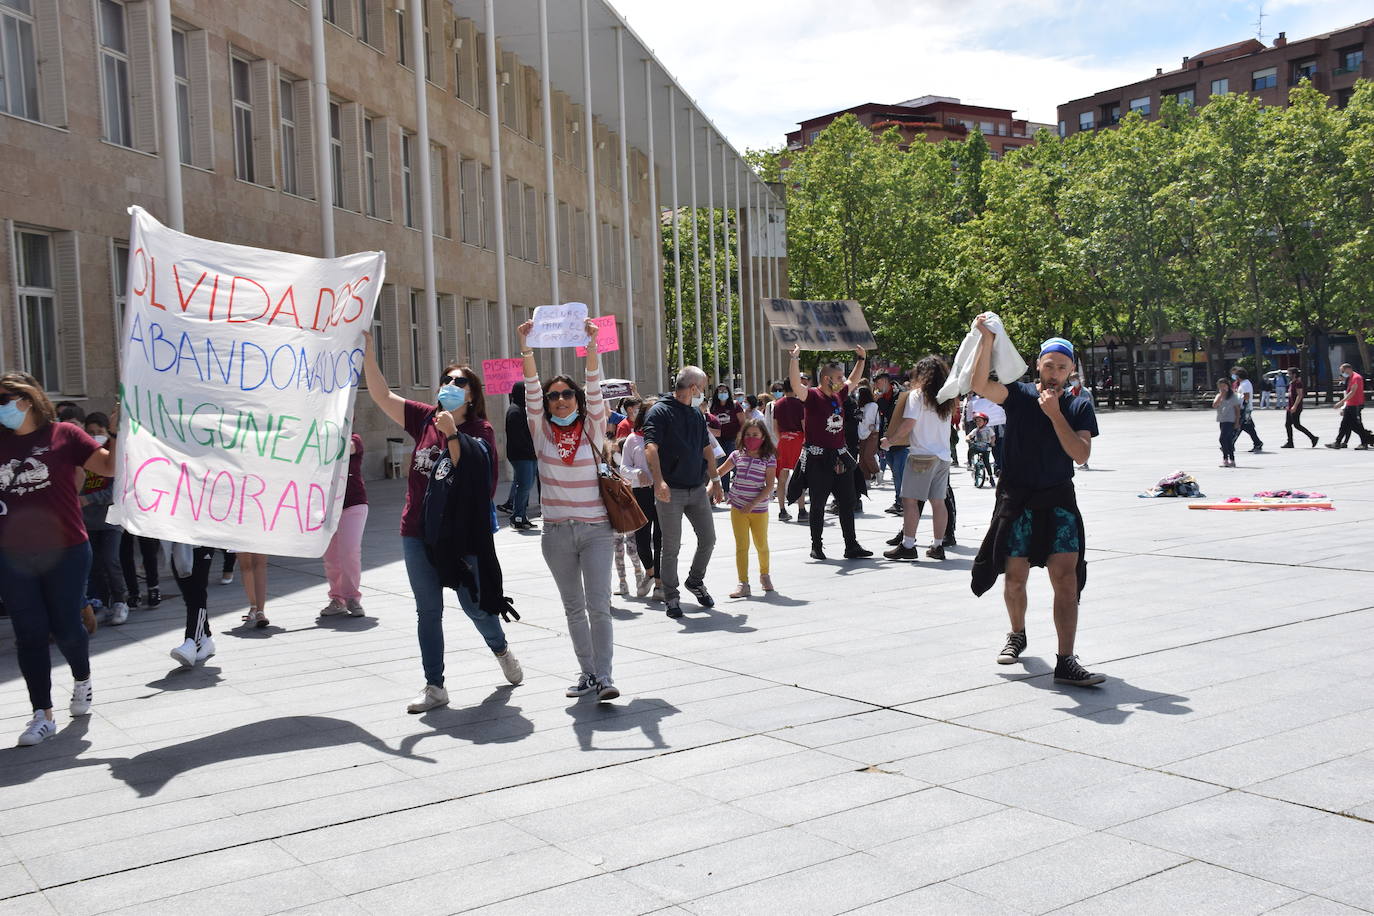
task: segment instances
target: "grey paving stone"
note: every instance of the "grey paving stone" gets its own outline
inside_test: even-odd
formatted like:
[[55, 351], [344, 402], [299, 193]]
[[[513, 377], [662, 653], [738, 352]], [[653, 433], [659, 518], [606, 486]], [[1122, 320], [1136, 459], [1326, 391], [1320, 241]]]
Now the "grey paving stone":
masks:
[[1215, 916], [1268, 913], [1303, 896], [1302, 892], [1204, 863], [1192, 861], [1079, 902], [1060, 911], [1068, 916], [1086, 916], [1108, 912], [1132, 913], [1136, 916], [1170, 916], [1181, 913]]
[[[227, 883], [189, 893], [170, 895], [161, 899], [144, 902], [112, 912], [132, 916], [147, 914], [151, 916], [183, 916], [188, 912], [210, 907], [226, 916], [265, 916], [310, 907], [317, 908], [319, 912], [331, 911], [342, 902], [340, 893], [309, 868], [301, 867]], [[168, 891], [176, 891], [176, 887], [168, 887]]]
[[780, 826], [777, 822], [730, 805], [718, 805], [685, 813], [672, 815], [620, 829], [612, 830], [560, 845], [566, 851], [606, 870], [618, 870], [706, 848], [740, 838], [764, 834]]
[[919, 878], [922, 884], [947, 880], [1084, 834], [1086, 830], [1071, 824], [1015, 809], [977, 817], [872, 848], [871, 853]]
[[0, 916], [49, 916], [57, 912], [42, 893], [31, 893], [5, 899], [0, 899]]
[[950, 883], [945, 882], [926, 885], [918, 889], [849, 911], [854, 916], [1020, 916], [1025, 912], [997, 900], [983, 896]]
[[1374, 803], [1374, 754], [1361, 754], [1333, 760], [1248, 786], [1248, 791], [1284, 800], [1337, 812], [1351, 812], [1367, 804]]
[[501, 902], [465, 911], [476, 916], [604, 916], [610, 913], [638, 914], [667, 912], [662, 899], [642, 888], [609, 874], [602, 874], [555, 887], [533, 892]]
[[705, 916], [716, 914], [727, 916], [742, 913], [784, 912], [819, 916], [847, 912], [858, 906], [897, 895], [913, 888], [917, 880], [864, 853], [854, 853], [843, 857], [803, 868], [712, 895], [695, 899], [683, 905], [691, 912]]
[[0, 899], [20, 896], [34, 892], [38, 888], [23, 865], [18, 863], [0, 866]]
[[1311, 895], [1269, 911], [1276, 916], [1355, 916], [1369, 911], [1346, 905], [1322, 897]]
[[1003, 810], [1003, 806], [972, 796], [936, 787], [855, 807], [798, 824], [799, 828], [856, 850], [865, 850]]
[[928, 784], [876, 768], [866, 768], [860, 771], [848, 772], [736, 800], [735, 806], [762, 814], [778, 822], [791, 825], [884, 800], [910, 794], [928, 788]]

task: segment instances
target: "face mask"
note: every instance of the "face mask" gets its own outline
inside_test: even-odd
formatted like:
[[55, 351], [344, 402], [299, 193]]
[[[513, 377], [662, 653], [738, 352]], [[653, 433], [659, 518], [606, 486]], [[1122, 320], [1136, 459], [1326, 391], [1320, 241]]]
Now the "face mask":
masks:
[[692, 396], [691, 401], [691, 406], [694, 408], [700, 407], [704, 399], [703, 395], [697, 394]]
[[780, 396], [784, 393], [782, 389], [773, 389], [772, 394], [776, 397]]
[[97, 446], [104, 447], [108, 441], [108, 435], [96, 435], [92, 437]]
[[743, 439], [746, 450], [756, 450], [761, 446], [763, 439], [759, 436], [748, 436]]
[[567, 427], [573, 424], [578, 417], [578, 412], [575, 410], [565, 417], [561, 417], [550, 414], [549, 417], [550, 422], [560, 427]]
[[464, 406], [466, 402], [466, 389], [451, 385], [443, 385], [438, 392], [438, 401], [444, 409], [450, 411], [458, 409]]
[[718, 401], [725, 402], [728, 398], [728, 394], [725, 392], [718, 392], [716, 396]]
[[17, 430], [24, 422], [27, 412], [26, 410], [20, 410], [12, 400], [11, 402], [0, 406], [0, 423], [12, 430]]

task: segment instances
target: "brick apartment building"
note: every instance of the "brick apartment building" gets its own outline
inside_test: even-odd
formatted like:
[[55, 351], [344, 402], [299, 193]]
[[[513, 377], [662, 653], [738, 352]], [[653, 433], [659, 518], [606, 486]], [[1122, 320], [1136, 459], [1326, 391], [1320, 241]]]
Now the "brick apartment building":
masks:
[[[320, 137], [312, 117], [312, 25], [305, 0], [172, 0], [172, 39], [186, 232], [218, 240], [319, 256], [323, 243], [315, 144], [328, 143], [336, 251], [385, 250], [388, 271], [373, 328], [389, 383], [404, 397], [432, 400], [432, 331], [425, 316], [415, 66], [426, 68], [440, 354], [473, 363], [514, 353], [514, 340], [502, 340], [496, 253], [495, 193], [503, 204], [508, 329], [551, 300], [551, 253], [556, 256], [561, 301], [600, 301], [602, 314], [616, 314], [623, 348], [604, 359], [606, 376], [631, 374], [625, 342], [633, 337], [639, 357], [636, 377], [649, 390], [661, 383], [663, 352], [655, 316], [660, 223], [651, 203], [651, 175], [658, 206], [690, 205], [687, 143], [696, 143], [698, 206], [705, 206], [709, 166], [719, 187], [726, 162], [747, 178], [745, 165], [608, 4], [591, 3], [592, 143], [587, 142], [578, 4], [549, 3], [551, 98], [542, 99], [537, 3], [497, 3], [496, 77], [502, 169], [493, 175], [482, 0], [334, 0], [324, 3], [329, 135]], [[159, 145], [155, 5], [147, 0], [0, 0], [0, 365], [32, 371], [52, 395], [107, 410], [115, 394], [131, 203], [166, 220], [168, 195]], [[362, 395], [355, 426], [368, 442], [368, 475], [380, 474], [386, 437], [400, 435]], [[552, 107], [553, 195], [547, 193], [543, 114], [545, 102]], [[406, 9], [423, 15], [425, 60], [414, 60]], [[617, 89], [625, 93], [626, 166], [622, 171]], [[594, 164], [595, 205], [589, 206], [588, 158]], [[670, 149], [670, 116], [677, 118], [678, 149]], [[655, 172], [646, 152], [656, 140]], [[681, 170], [673, 185], [669, 157]], [[758, 267], [746, 245], [745, 265]]]
[[1306, 79], [1341, 107], [1347, 102], [1359, 78], [1374, 78], [1374, 66], [1368, 58], [1368, 50], [1374, 43], [1374, 18], [1335, 31], [1291, 42], [1281, 32], [1271, 47], [1254, 38], [1184, 57], [1180, 68], [1167, 72], [1159, 68], [1153, 77], [1058, 105], [1058, 128], [1061, 136], [1117, 124], [1123, 115], [1135, 110], [1147, 117], [1157, 116], [1163, 99], [1171, 96], [1189, 104], [1204, 105], [1212, 96], [1234, 92], [1250, 92], [1267, 105], [1285, 105], [1290, 89]]
[[1052, 130], [1052, 126], [1015, 118], [1013, 110], [963, 104], [956, 97], [926, 96], [895, 104], [868, 103], [800, 122], [799, 129], [786, 135], [787, 151], [796, 151], [811, 145], [828, 125], [844, 114], [852, 114], [877, 136], [895, 127], [902, 136], [904, 148], [921, 136], [926, 142], [937, 143], [949, 140], [964, 141], [974, 129], [981, 130], [989, 145], [993, 158], [1000, 158], [1008, 151], [1034, 142], [1034, 134], [1041, 127]]

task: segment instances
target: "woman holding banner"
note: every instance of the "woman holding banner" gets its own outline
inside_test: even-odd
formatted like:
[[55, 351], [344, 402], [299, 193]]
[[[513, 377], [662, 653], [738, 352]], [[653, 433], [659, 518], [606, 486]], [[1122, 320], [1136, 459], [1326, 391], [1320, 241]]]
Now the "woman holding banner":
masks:
[[594, 693], [602, 703], [620, 697], [612, 678], [611, 566], [615, 539], [598, 486], [598, 466], [604, 459], [607, 413], [602, 394], [596, 340], [600, 327], [588, 318], [584, 388], [567, 375], [556, 375], [544, 390], [528, 339], [534, 322], [524, 322], [518, 330], [524, 364], [526, 407], [541, 479], [544, 526], [541, 541], [542, 552], [560, 592], [580, 673], [577, 683], [567, 688], [566, 697], [580, 697]]
[[51, 696], [50, 635], [69, 664], [75, 681], [70, 710], [72, 716], [88, 716], [93, 702], [88, 635], [80, 617], [92, 556], [74, 480], [81, 469], [106, 477], [115, 476], [114, 439], [101, 448], [81, 426], [56, 422], [56, 412], [39, 383], [28, 373], [13, 371], [0, 375], [0, 595], [13, 625], [19, 666], [27, 687], [33, 715], [19, 738], [19, 746], [34, 746], [57, 733]]
[[[495, 493], [498, 466], [494, 431], [487, 419], [481, 378], [467, 365], [451, 364], [444, 369], [435, 405], [408, 400], [393, 393], [377, 361], [374, 340], [369, 332], [363, 331], [366, 344], [364, 368], [369, 396], [390, 419], [404, 427], [415, 443], [408, 477], [407, 492], [400, 524], [405, 565], [416, 604], [418, 636], [426, 685], [407, 710], [415, 714], [449, 704], [444, 678], [443, 586], [439, 571], [429, 559], [424, 538], [424, 499], [434, 462], [448, 450], [448, 441], [461, 433], [482, 441], [487, 448], [491, 495]], [[500, 616], [483, 611], [471, 590], [459, 589], [458, 596], [463, 609], [497, 659], [505, 678], [513, 685], [523, 681], [523, 669], [507, 644]], [[452, 421], [453, 433], [447, 436], [440, 428], [440, 413]]]

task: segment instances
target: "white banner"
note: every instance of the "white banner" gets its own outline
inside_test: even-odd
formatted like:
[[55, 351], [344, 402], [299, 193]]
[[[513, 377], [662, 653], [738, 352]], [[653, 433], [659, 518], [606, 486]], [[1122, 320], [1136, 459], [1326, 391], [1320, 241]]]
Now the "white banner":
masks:
[[587, 305], [578, 301], [559, 305], [536, 306], [532, 318], [533, 326], [525, 342], [532, 348], [558, 348], [583, 346], [589, 339], [584, 325], [588, 314]]
[[327, 260], [205, 240], [166, 228], [139, 207], [133, 207], [126, 306], [122, 331], [121, 414], [115, 506], [110, 515], [132, 533], [181, 543], [288, 556], [322, 556], [336, 527], [344, 493], [355, 396], [364, 369], [362, 331], [370, 327], [385, 268], [385, 253], [370, 251]]

